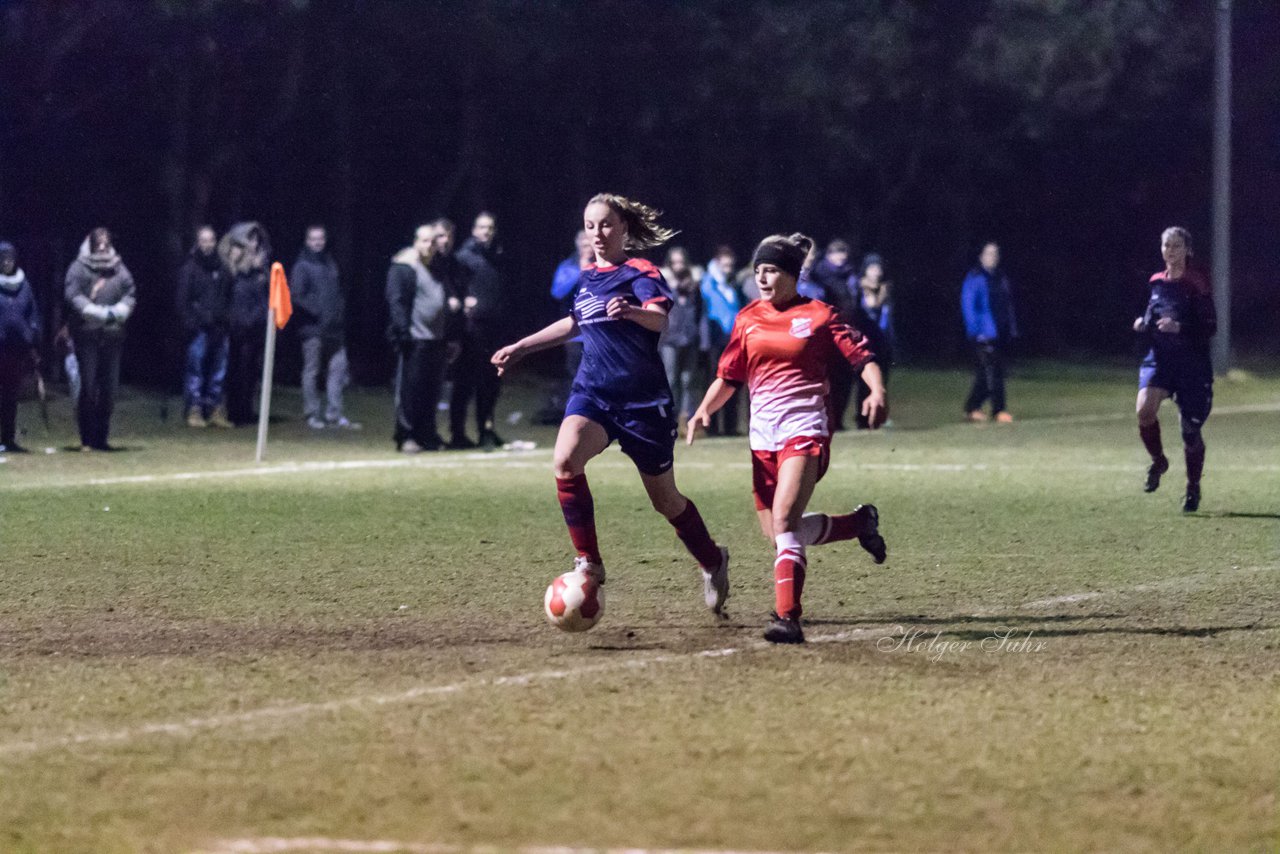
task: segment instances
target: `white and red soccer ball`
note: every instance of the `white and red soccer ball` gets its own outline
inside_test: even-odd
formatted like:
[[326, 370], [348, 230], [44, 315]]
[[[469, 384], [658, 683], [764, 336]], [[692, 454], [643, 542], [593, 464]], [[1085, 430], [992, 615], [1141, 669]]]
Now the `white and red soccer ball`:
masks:
[[544, 599], [544, 607], [547, 618], [555, 627], [568, 632], [581, 632], [592, 628], [604, 613], [603, 589], [595, 578], [581, 571], [571, 571], [558, 576], [547, 589]]

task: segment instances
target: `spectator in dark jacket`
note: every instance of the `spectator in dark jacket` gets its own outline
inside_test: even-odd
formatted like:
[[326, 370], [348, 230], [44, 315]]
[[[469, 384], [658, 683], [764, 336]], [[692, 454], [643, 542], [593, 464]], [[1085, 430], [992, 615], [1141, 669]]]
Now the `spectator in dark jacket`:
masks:
[[394, 256], [387, 275], [386, 293], [390, 319], [388, 334], [399, 355], [396, 385], [394, 439], [397, 449], [406, 454], [438, 450], [443, 446], [436, 422], [445, 368], [451, 352], [457, 345], [449, 340], [454, 333], [449, 302], [458, 302], [448, 278], [450, 265], [439, 261], [443, 242], [438, 239], [442, 225], [428, 224], [416, 228], [414, 243]]
[[505, 315], [507, 308], [507, 284], [502, 250], [496, 241], [496, 223], [491, 213], [483, 212], [475, 218], [471, 236], [456, 254], [464, 279], [462, 350], [455, 364], [453, 392], [450, 403], [450, 423], [453, 443], [469, 444], [465, 431], [468, 403], [475, 398], [475, 415], [480, 447], [490, 450], [505, 444], [495, 431], [495, 410], [500, 391], [499, 375], [488, 359], [505, 341]]
[[[850, 246], [844, 239], [834, 239], [827, 246], [823, 255], [813, 266], [809, 272], [805, 295], [818, 299], [836, 308], [842, 320], [855, 325], [858, 319], [855, 299], [851, 296], [848, 282], [850, 277], [855, 271], [850, 261]], [[852, 369], [842, 357], [832, 360], [829, 375], [830, 390], [828, 402], [833, 431], [845, 430], [844, 418], [852, 393], [855, 378]]]
[[[863, 259], [857, 272], [849, 278], [849, 288], [855, 312], [853, 325], [867, 337], [874, 353], [873, 360], [880, 366], [883, 383], [886, 389], [894, 356], [894, 333], [892, 313], [891, 285], [885, 275], [883, 258], [877, 253], [868, 253]], [[855, 380], [854, 410], [857, 428], [861, 430], [872, 427], [862, 411], [862, 404], [870, 394], [870, 387], [858, 376]]]
[[269, 297], [270, 240], [265, 230], [257, 222], [243, 222], [232, 226], [219, 243], [219, 255], [232, 277], [230, 315], [229, 319], [230, 347], [227, 380], [227, 406], [229, 419], [237, 425], [250, 424], [256, 421], [253, 397], [261, 371]]
[[16, 426], [17, 402], [21, 383], [28, 370], [39, 362], [38, 350], [40, 327], [39, 313], [32, 288], [23, 271], [17, 266], [16, 248], [8, 241], [0, 241], [0, 452], [19, 453], [26, 451], [17, 442]]
[[65, 282], [65, 297], [70, 309], [70, 325], [80, 371], [81, 387], [77, 410], [82, 450], [111, 450], [108, 439], [110, 421], [119, 374], [125, 326], [136, 305], [134, 280], [114, 247], [111, 233], [105, 228], [95, 228], [81, 245], [78, 256], [68, 269]]
[[981, 251], [978, 264], [967, 275], [962, 285], [961, 304], [967, 337], [976, 351], [975, 378], [965, 405], [966, 416], [972, 421], [987, 421], [987, 416], [981, 409], [987, 399], [991, 400], [993, 418], [1002, 423], [1014, 420], [1006, 408], [1004, 373], [1005, 351], [1010, 340], [1018, 335], [1012, 301], [1010, 284], [1000, 265], [1000, 248], [995, 242], [986, 242]]
[[[304, 414], [310, 428], [319, 429], [329, 426], [346, 429], [358, 427], [344, 415], [343, 391], [349, 380], [344, 321], [345, 304], [337, 264], [326, 250], [327, 232], [323, 225], [312, 225], [306, 229], [305, 244], [293, 267], [289, 280], [293, 309], [301, 340], [303, 358], [302, 383]], [[322, 404], [319, 392], [319, 377], [323, 364], [326, 377], [326, 401]]]
[[700, 290], [701, 269], [691, 266], [686, 250], [680, 247], [672, 247], [668, 250], [662, 272], [673, 292], [674, 299], [667, 316], [667, 324], [659, 343], [661, 355], [671, 390], [678, 420], [685, 422], [691, 417], [702, 396], [702, 389], [697, 374], [705, 342], [702, 332], [702, 302]]
[[198, 229], [196, 241], [179, 271], [176, 298], [177, 312], [187, 340], [184, 376], [184, 398], [187, 425], [198, 428], [208, 426], [227, 428], [233, 426], [227, 416], [224, 393], [229, 347], [228, 327], [230, 306], [231, 278], [217, 251], [217, 234], [210, 225]]

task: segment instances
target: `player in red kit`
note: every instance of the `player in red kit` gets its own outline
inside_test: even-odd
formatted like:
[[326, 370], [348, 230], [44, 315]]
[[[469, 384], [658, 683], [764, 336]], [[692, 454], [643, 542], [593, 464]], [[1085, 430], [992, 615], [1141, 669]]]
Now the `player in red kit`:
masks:
[[745, 382], [751, 395], [750, 442], [753, 458], [753, 491], [761, 529], [776, 547], [775, 578], [776, 609], [763, 637], [773, 643], [802, 643], [804, 639], [800, 621], [807, 546], [857, 538], [878, 564], [885, 560], [887, 553], [875, 506], [866, 503], [843, 515], [805, 514], [807, 503], [830, 462], [830, 427], [826, 402], [829, 390], [828, 365], [837, 354], [860, 372], [870, 391], [861, 411], [872, 428], [880, 426], [888, 414], [882, 374], [865, 337], [842, 321], [832, 306], [798, 295], [797, 280], [813, 241], [801, 234], [767, 237], [757, 249], [752, 263], [761, 298], [742, 309], [718, 366], [717, 376], [689, 424], [687, 440], [692, 445], [698, 425], [707, 426], [711, 417]]
[[644, 259], [628, 257], [627, 250], [652, 248], [665, 242], [675, 233], [657, 223], [657, 210], [613, 193], [592, 197], [584, 212], [584, 229], [594, 251], [595, 263], [582, 272], [570, 315], [496, 352], [491, 360], [500, 373], [524, 356], [582, 336], [583, 354], [556, 441], [553, 460], [559, 501], [577, 554], [574, 568], [604, 583], [605, 573], [597, 538], [593, 499], [585, 473], [586, 464], [615, 441], [636, 466], [654, 509], [666, 518], [701, 569], [706, 606], [719, 615], [729, 594], [728, 551], [711, 538], [696, 506], [677, 489], [673, 469], [677, 416], [658, 347], [673, 295], [656, 266]]

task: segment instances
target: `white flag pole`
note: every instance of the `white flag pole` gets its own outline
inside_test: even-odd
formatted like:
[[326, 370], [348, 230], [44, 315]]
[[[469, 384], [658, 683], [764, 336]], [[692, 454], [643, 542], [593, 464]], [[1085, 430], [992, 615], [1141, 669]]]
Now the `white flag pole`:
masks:
[[265, 343], [264, 361], [261, 390], [260, 409], [255, 462], [259, 463], [263, 461], [267, 436], [271, 398], [275, 348], [277, 331], [275, 320], [275, 309], [268, 309]]

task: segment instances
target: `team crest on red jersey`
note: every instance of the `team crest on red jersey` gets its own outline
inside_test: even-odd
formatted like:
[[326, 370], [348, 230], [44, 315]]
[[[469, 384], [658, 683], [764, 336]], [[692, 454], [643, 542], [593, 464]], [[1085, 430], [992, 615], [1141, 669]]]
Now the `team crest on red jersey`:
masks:
[[802, 339], [810, 337], [812, 333], [812, 322], [810, 318], [806, 317], [800, 317], [791, 319], [790, 329], [789, 331], [791, 336]]

